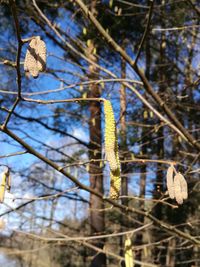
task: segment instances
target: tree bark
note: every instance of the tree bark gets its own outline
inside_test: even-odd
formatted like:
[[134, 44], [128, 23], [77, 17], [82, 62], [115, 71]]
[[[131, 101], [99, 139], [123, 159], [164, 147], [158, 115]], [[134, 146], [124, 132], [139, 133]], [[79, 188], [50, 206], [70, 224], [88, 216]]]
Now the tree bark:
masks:
[[[89, 157], [90, 161], [94, 159], [102, 159], [102, 142], [101, 119], [101, 107], [100, 102], [95, 101], [91, 101], [89, 105], [90, 114], [89, 125], [90, 142], [89, 151]], [[92, 235], [104, 233], [105, 228], [105, 224], [104, 213], [102, 210], [104, 206], [102, 199], [90, 193], [90, 226]], [[102, 194], [104, 193], [103, 182], [103, 169], [100, 161], [94, 162], [95, 161], [89, 163], [90, 187], [95, 190]], [[106, 266], [106, 258], [105, 254], [93, 252], [94, 257], [93, 258], [90, 265], [92, 267], [102, 267]], [[98, 98], [101, 96], [101, 92], [99, 86], [95, 84], [91, 84], [89, 88], [89, 92], [88, 97], [94, 98]], [[97, 58], [95, 57], [93, 53], [95, 46], [93, 41], [91, 39], [87, 49], [87, 55], [93, 62], [97, 62]], [[89, 80], [93, 80], [98, 79], [98, 71], [94, 65], [89, 65], [89, 74], [88, 76]], [[104, 245], [104, 240], [98, 240], [93, 242], [93, 245], [102, 249]], [[92, 1], [92, 7], [91, 11], [96, 15], [96, 1]]]
[[[147, 172], [146, 164], [143, 164], [141, 167], [140, 172], [141, 170], [140, 176], [139, 195], [140, 198], [145, 198], [146, 192], [146, 170]], [[150, 42], [150, 38], [151, 37], [147, 36], [145, 50], [146, 67], [145, 72], [147, 79], [150, 79], [150, 71], [151, 59]], [[142, 130], [142, 140], [144, 145], [142, 147], [142, 155], [146, 155], [147, 153], [147, 147], [146, 143], [148, 140], [147, 131], [146, 127], [143, 127]], [[143, 242], [143, 232], [138, 232], [136, 238], [136, 245], [141, 245]], [[142, 250], [139, 250], [136, 254], [136, 259], [139, 261], [143, 260], [142, 259]], [[144, 205], [145, 203], [144, 201], [140, 201], [139, 204], [139, 209], [142, 210], [144, 209]], [[144, 216], [141, 216], [141, 215], [137, 218], [140, 223], [144, 223]], [[148, 123], [148, 118], [143, 117], [143, 122], [144, 124]], [[141, 265], [135, 264], [135, 267], [139, 267]], [[143, 111], [145, 110], [145, 106], [143, 104]]]
[[[159, 56], [159, 61], [160, 67], [158, 75], [159, 79], [159, 95], [163, 96], [165, 92], [166, 84], [166, 75], [165, 71], [166, 55], [166, 37], [165, 33], [161, 33], [161, 38]], [[163, 177], [164, 177], [162, 169], [162, 164], [158, 163], [157, 166], [156, 178], [155, 180], [153, 194], [153, 198], [159, 200], [162, 196], [163, 191], [164, 193], [164, 186]], [[163, 127], [161, 127], [157, 132], [157, 148], [156, 146], [157, 154], [157, 158], [161, 158], [160, 159], [164, 158], [164, 134]], [[163, 265], [166, 263], [166, 254], [163, 249], [156, 248], [154, 252], [155, 263], [157, 263]], [[156, 203], [153, 211], [154, 215], [157, 219], [162, 220], [163, 216], [163, 206], [161, 202], [157, 202], [159, 203]], [[161, 239], [163, 234], [162, 231], [155, 233], [155, 241]], [[164, 29], [165, 23], [161, 20], [161, 25]], [[161, 3], [164, 4], [166, 0], [162, 0]]]

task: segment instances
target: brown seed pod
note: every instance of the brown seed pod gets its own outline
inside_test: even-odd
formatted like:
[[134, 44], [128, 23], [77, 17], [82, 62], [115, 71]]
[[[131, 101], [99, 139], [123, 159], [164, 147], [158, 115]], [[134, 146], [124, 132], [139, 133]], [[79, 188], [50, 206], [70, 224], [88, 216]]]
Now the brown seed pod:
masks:
[[188, 186], [186, 181], [183, 175], [179, 172], [178, 174], [180, 182], [181, 187], [182, 197], [183, 199], [187, 199], [188, 197]]
[[175, 195], [174, 197], [174, 180], [173, 182], [174, 167], [171, 165], [170, 165], [167, 171], [167, 177], [166, 175], [167, 184], [167, 188], [169, 195], [170, 198], [173, 199], [174, 199]]
[[180, 177], [178, 173], [177, 173], [174, 178], [174, 192], [175, 198], [178, 204], [182, 204], [183, 202], [183, 200], [181, 188]]

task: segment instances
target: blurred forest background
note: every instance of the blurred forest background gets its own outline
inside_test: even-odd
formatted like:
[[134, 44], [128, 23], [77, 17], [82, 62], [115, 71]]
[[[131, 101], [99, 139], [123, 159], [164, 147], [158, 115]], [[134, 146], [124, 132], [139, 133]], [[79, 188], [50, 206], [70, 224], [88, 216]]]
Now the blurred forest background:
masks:
[[[0, 5], [0, 105], [1, 141], [0, 161], [1, 173], [8, 165], [11, 175], [11, 192], [6, 192], [4, 202], [0, 204], [0, 262], [1, 266], [26, 267], [67, 267], [140, 266], [195, 267], [200, 266], [200, 186], [199, 182], [200, 162], [200, 68], [199, 64], [200, 36], [200, 2], [191, 0], [90, 0], [58, 1], [36, 0], [3, 0]], [[110, 100], [114, 110], [118, 134], [122, 184], [119, 200], [110, 200], [109, 195], [110, 176], [104, 148], [104, 113], [101, 101], [91, 99], [100, 97]], [[33, 36], [40, 36], [47, 46], [47, 70], [36, 79], [26, 77], [23, 66], [28, 43], [24, 40]], [[176, 170], [181, 172], [187, 180], [189, 191], [189, 197], [181, 206], [169, 198], [166, 187], [166, 172], [171, 162], [175, 165]]]

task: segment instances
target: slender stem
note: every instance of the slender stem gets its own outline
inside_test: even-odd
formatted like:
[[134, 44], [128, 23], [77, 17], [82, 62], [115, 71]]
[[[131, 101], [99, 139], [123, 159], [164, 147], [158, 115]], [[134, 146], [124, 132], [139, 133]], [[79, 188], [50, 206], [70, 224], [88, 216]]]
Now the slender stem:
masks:
[[178, 236], [190, 241], [192, 243], [200, 246], [200, 240], [197, 239], [193, 236], [189, 235], [189, 234], [182, 231], [158, 219], [152, 215], [148, 212], [136, 209], [136, 208], [124, 206], [113, 200], [105, 197], [102, 194], [95, 190], [83, 184], [77, 179], [54, 162], [44, 156], [29, 145], [26, 142], [16, 135], [13, 132], [6, 128], [0, 127], [0, 130], [7, 134], [9, 136], [14, 140], [20, 144], [31, 154], [35, 156], [42, 161], [46, 163], [53, 168], [62, 174], [66, 177], [68, 177], [75, 185], [88, 192], [97, 196], [113, 206], [122, 210], [127, 211], [145, 216], [151, 220], [157, 225], [168, 232], [172, 233]]
[[142, 49], [143, 46], [149, 32], [150, 27], [151, 23], [151, 21], [153, 10], [154, 0], [151, 0], [150, 2], [150, 6], [148, 15], [148, 19], [147, 23], [142, 39], [140, 44], [138, 50], [135, 60], [135, 64], [137, 64], [137, 62], [140, 56]]
[[168, 117], [174, 124], [182, 133], [190, 144], [194, 147], [200, 150], [200, 144], [187, 130], [181, 123], [176, 116], [167, 105], [153, 89], [151, 85], [148, 80], [144, 74], [135, 63], [135, 61], [131, 59], [125, 50], [123, 50], [105, 30], [99, 22], [95, 17], [89, 10], [82, 0], [74, 0], [76, 3], [82, 10], [85, 15], [92, 23], [107, 42], [107, 43], [111, 45], [115, 51], [121, 55], [129, 64], [137, 74], [140, 78], [144, 85], [145, 89], [148, 93], [165, 113]]

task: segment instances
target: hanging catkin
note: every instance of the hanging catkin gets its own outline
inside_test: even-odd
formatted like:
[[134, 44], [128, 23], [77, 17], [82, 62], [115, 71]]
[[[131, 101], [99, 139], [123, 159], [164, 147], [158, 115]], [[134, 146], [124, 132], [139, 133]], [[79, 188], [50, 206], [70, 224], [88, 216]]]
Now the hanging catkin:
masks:
[[110, 101], [109, 100], [105, 100], [104, 103], [105, 122], [105, 149], [106, 159], [108, 160], [110, 167], [111, 171], [116, 171], [118, 168], [118, 164], [116, 156], [116, 148], [117, 150], [116, 143], [116, 126], [115, 122], [113, 109]]
[[134, 258], [133, 256], [132, 245], [130, 237], [129, 239], [128, 237], [125, 241], [125, 266], [128, 267], [133, 267]]
[[114, 117], [114, 113], [112, 107], [112, 106], [109, 100], [105, 100], [104, 103], [105, 123], [105, 149], [106, 157], [109, 163], [110, 169], [110, 196], [112, 199], [116, 199], [119, 197], [120, 193], [121, 184], [120, 169], [120, 163], [118, 149], [118, 142], [117, 138], [116, 125]]
[[180, 177], [179, 173], [177, 173], [174, 178], [174, 192], [175, 198], [178, 204], [182, 204], [183, 203], [183, 199], [181, 187]]
[[38, 77], [40, 71], [44, 71], [46, 67], [46, 47], [45, 42], [41, 40], [39, 36], [34, 38], [33, 38], [29, 44], [29, 46], [27, 50], [24, 65], [24, 71], [36, 78]]
[[120, 173], [119, 171], [114, 171], [116, 172], [110, 172], [110, 198], [115, 199], [117, 199], [119, 197], [121, 184]]
[[179, 172], [178, 174], [180, 182], [182, 197], [183, 199], [187, 199], [188, 197], [188, 188], [187, 183], [183, 175]]
[[171, 167], [170, 165], [167, 171], [167, 174], [166, 179], [167, 177], [166, 181], [167, 179], [167, 188], [169, 195], [170, 198], [173, 199], [174, 199], [174, 185], [173, 176], [174, 172], [174, 168], [171, 164]]
[[5, 191], [6, 187], [7, 173], [8, 172], [4, 171], [2, 177], [0, 188], [0, 202], [1, 204], [4, 200]]
[[120, 194], [121, 184], [120, 168], [120, 164], [118, 151], [118, 147], [117, 146], [116, 153], [117, 163], [118, 167], [117, 170], [113, 171], [111, 169], [110, 174], [110, 196], [112, 199], [116, 199], [118, 198]]

